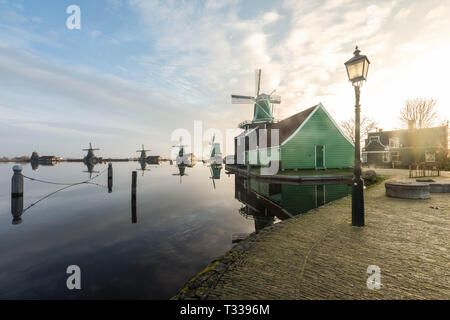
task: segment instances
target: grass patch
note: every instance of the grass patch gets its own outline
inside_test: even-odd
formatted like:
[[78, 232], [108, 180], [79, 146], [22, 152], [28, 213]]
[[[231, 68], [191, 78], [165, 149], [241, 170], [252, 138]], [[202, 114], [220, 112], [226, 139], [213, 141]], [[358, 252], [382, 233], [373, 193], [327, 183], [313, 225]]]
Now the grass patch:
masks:
[[387, 176], [383, 176], [377, 175], [373, 177], [371, 177], [369, 178], [364, 180], [364, 185], [368, 188], [370, 188], [382, 183], [384, 181], [389, 178]]

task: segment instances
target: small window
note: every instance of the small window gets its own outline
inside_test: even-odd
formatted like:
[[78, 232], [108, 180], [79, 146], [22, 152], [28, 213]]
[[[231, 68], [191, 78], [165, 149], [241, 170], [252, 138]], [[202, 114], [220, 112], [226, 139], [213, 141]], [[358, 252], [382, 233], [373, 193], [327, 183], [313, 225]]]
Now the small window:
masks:
[[383, 155], [383, 162], [388, 163], [386, 162], [390, 162], [390, 153], [388, 152], [384, 152]]
[[391, 158], [393, 162], [396, 161], [396, 162], [400, 161], [400, 155], [399, 151], [391, 151]]
[[395, 137], [389, 139], [389, 147], [392, 148], [399, 148], [400, 146], [400, 142], [399, 138]]
[[362, 154], [362, 163], [367, 163], [367, 154], [368, 153], [364, 152]]
[[379, 136], [370, 136], [370, 142], [377, 142], [378, 141], [379, 143]]
[[425, 154], [425, 161], [428, 162], [435, 162], [435, 152], [430, 151], [426, 151]]

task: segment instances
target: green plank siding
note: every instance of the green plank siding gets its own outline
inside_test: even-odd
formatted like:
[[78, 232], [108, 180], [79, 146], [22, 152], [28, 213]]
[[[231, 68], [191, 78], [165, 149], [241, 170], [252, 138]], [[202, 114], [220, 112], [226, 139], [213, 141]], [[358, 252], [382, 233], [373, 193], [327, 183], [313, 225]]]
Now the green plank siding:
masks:
[[281, 163], [282, 169], [315, 169], [315, 145], [325, 145], [325, 168], [341, 168], [353, 166], [354, 162], [354, 147], [341, 133], [325, 111], [322, 106], [319, 106], [308, 120], [304, 123], [302, 128], [297, 132], [281, 146]]

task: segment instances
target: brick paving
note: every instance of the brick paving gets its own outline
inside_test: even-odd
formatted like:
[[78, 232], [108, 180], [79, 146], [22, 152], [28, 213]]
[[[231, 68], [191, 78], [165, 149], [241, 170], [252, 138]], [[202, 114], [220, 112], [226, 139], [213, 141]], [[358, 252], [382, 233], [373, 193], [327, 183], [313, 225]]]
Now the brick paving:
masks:
[[[450, 299], [450, 194], [432, 194], [429, 200], [406, 200], [386, 197], [384, 183], [365, 190], [366, 226], [361, 228], [351, 226], [351, 196], [347, 197], [267, 228], [234, 247], [231, 251], [213, 263], [220, 268], [211, 268], [201, 277], [197, 276], [174, 298], [183, 299], [406, 299]], [[377, 265], [381, 270], [381, 288], [377, 290], [368, 290], [366, 283], [368, 276], [367, 271], [368, 265]], [[407, 170], [377, 170], [377, 173], [386, 174], [396, 178], [407, 176]]]

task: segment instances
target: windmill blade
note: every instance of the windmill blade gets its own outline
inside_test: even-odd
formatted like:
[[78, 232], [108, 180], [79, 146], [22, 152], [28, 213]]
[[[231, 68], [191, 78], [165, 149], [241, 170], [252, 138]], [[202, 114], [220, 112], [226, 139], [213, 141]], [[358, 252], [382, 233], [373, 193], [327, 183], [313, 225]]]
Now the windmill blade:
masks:
[[269, 99], [270, 103], [276, 104], [280, 104], [281, 102], [281, 96], [279, 95], [271, 95]]
[[260, 87], [261, 73], [261, 69], [256, 69], [255, 72], [255, 96], [257, 97], [259, 95], [260, 91]]
[[255, 98], [251, 96], [233, 95], [231, 95], [232, 103], [233, 104], [253, 104], [255, 100]]

